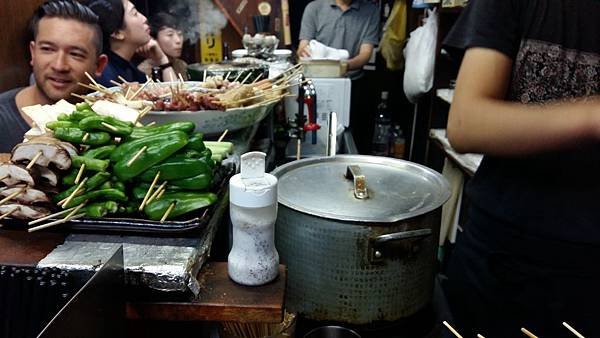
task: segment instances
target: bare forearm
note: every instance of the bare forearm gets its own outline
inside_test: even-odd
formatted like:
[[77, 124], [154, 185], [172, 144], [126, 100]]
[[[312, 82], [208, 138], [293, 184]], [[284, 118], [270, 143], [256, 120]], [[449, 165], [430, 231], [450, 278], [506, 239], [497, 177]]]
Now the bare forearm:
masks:
[[530, 154], [568, 147], [577, 143], [600, 137], [600, 101], [597, 97], [570, 101], [541, 104], [524, 104], [489, 98], [471, 98], [466, 94], [465, 98], [457, 97], [451, 108], [448, 126], [448, 137], [453, 147], [457, 150], [463, 152], [471, 152], [505, 156]]
[[356, 56], [356, 57], [352, 58], [347, 61], [348, 67], [349, 70], [358, 69], [362, 68], [365, 64], [367, 64], [370, 58], [371, 54], [369, 53], [361, 53]]

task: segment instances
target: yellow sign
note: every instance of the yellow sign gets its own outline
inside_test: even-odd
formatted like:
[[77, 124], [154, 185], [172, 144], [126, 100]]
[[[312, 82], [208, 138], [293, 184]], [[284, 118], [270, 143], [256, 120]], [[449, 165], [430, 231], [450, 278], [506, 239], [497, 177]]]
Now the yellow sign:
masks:
[[200, 39], [200, 49], [201, 63], [216, 63], [222, 61], [222, 39], [221, 32], [216, 33], [202, 33]]

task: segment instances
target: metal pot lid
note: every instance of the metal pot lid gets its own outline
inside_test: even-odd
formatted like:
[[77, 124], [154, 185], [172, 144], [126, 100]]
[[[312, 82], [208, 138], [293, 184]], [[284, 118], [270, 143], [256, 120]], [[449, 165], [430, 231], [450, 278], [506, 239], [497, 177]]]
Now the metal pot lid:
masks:
[[289, 163], [275, 169], [272, 174], [278, 177], [278, 201], [288, 207], [304, 213], [335, 220], [385, 223], [398, 221], [421, 215], [438, 208], [450, 198], [449, 184], [440, 174], [429, 168], [411, 162], [384, 157], [357, 155], [339, 155], [331, 157], [310, 158]]

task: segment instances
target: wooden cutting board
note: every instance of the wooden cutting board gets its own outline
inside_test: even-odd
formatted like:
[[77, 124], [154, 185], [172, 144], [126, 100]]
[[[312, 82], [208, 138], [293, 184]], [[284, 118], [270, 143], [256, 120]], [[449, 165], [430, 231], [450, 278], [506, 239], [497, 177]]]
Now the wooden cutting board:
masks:
[[281, 0], [214, 0], [215, 4], [221, 9], [228, 19], [231, 24], [239, 35], [243, 36], [246, 27], [248, 33], [252, 34], [256, 33], [252, 17], [255, 15], [259, 15], [258, 6], [261, 2], [266, 2], [270, 4], [272, 9], [270, 16], [270, 32], [278, 36], [279, 36], [282, 28], [281, 13]]

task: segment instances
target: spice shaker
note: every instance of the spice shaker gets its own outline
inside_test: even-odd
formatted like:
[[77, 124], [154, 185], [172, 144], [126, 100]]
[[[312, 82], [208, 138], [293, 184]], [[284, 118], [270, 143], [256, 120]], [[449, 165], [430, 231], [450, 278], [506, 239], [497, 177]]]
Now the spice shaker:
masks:
[[241, 172], [231, 178], [229, 183], [230, 193], [230, 214], [233, 230], [233, 245], [228, 257], [228, 273], [231, 279], [240, 284], [247, 285], [263, 285], [275, 279], [278, 273], [279, 257], [274, 242], [274, 226], [277, 215], [277, 178], [265, 172], [265, 154], [261, 152], [250, 152], [241, 156]]

